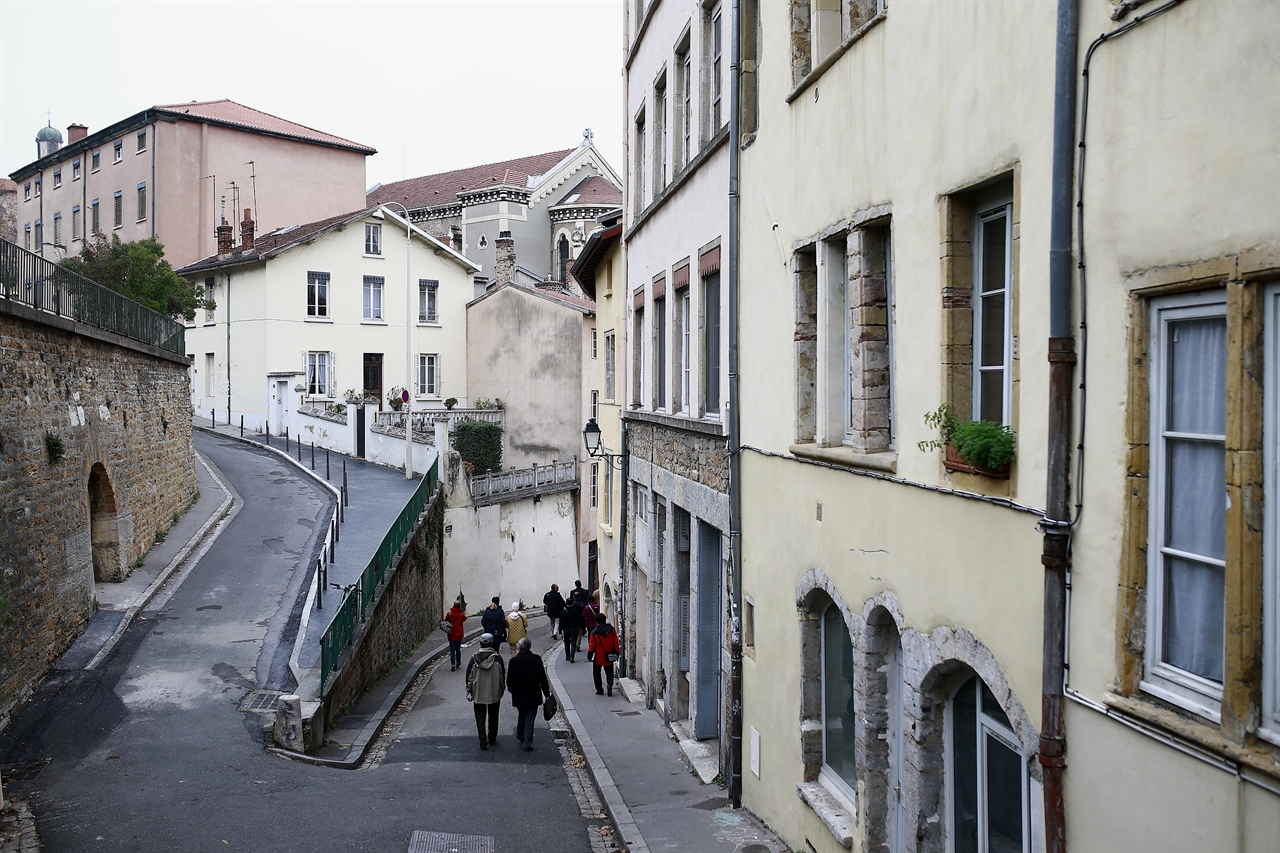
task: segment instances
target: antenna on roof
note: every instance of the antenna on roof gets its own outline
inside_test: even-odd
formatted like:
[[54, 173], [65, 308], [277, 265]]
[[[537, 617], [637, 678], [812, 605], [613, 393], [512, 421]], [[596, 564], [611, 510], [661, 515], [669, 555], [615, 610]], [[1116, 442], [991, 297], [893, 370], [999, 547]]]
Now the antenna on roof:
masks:
[[227, 184], [232, 190], [232, 195], [233, 211], [239, 211], [239, 186], [233, 181], [228, 181]]
[[226, 198], [224, 194], [221, 198], [220, 221], [220, 225], [226, 225], [225, 211]]
[[255, 162], [252, 160], [245, 163], [251, 167], [251, 179], [254, 203], [253, 208], [257, 213], [257, 221], [262, 223], [262, 215], [258, 203], [256, 195], [256, 171]]

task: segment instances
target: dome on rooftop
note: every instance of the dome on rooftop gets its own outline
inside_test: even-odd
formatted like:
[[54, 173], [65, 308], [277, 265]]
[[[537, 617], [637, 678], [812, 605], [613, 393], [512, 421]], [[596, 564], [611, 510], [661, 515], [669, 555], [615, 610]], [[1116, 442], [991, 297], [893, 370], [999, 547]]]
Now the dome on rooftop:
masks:
[[36, 136], [35, 141], [39, 142], [50, 141], [61, 143], [63, 139], [61, 132], [57, 129], [53, 128], [49, 125], [39, 130]]

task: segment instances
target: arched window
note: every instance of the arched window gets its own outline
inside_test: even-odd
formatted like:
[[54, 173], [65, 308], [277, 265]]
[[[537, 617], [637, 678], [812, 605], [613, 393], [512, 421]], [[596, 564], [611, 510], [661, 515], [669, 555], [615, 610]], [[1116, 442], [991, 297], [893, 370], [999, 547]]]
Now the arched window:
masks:
[[559, 282], [567, 282], [568, 263], [570, 255], [570, 248], [568, 239], [562, 234], [559, 239]]
[[823, 760], [819, 778], [829, 788], [841, 794], [852, 804], [857, 784], [855, 748], [854, 661], [850, 635], [841, 611], [835, 604], [828, 604], [821, 617], [821, 656]]
[[948, 709], [948, 755], [952, 848], [957, 853], [1002, 853], [1029, 849], [1028, 792], [1027, 763], [1009, 719], [988, 687], [974, 674], [966, 679], [953, 694]]

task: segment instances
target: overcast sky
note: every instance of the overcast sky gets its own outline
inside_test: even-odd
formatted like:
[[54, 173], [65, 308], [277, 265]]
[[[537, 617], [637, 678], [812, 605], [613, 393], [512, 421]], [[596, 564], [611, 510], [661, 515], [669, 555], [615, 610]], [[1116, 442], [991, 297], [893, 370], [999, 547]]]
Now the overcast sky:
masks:
[[0, 0], [0, 172], [6, 175], [36, 159], [35, 134], [46, 122], [46, 110], [66, 138], [69, 123], [87, 124], [91, 133], [153, 105], [226, 98], [378, 149], [366, 164], [368, 185], [578, 145], [585, 127], [594, 129], [596, 145], [616, 171], [620, 170], [622, 114], [622, 0], [417, 0], [413, 2], [264, 2], [71, 2]]

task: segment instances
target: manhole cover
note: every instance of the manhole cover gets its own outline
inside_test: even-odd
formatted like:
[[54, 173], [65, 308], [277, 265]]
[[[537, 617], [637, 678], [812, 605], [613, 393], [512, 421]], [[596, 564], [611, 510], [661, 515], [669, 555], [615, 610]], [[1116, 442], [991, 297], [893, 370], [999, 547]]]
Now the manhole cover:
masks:
[[[688, 808], [713, 811], [719, 808], [728, 806], [729, 802], [726, 798], [712, 798], [690, 806]], [[745, 849], [740, 853], [746, 853]], [[757, 853], [757, 851], [752, 851], [752, 853]]]
[[622, 717], [637, 716], [641, 714], [641, 712], [632, 710], [633, 711], [613, 711], [617, 716]]
[[280, 691], [254, 690], [247, 694], [240, 704], [239, 709], [243, 711], [262, 712], [276, 712], [279, 697], [284, 694]]
[[409, 842], [408, 853], [494, 853], [494, 837], [420, 831], [414, 831]]
[[16, 763], [0, 766], [0, 776], [6, 782], [33, 781], [37, 780], [43, 770], [52, 760], [47, 758], [34, 761]]
[[552, 729], [551, 734], [554, 740], [566, 740], [570, 738], [570, 732], [567, 730], [562, 730]]

